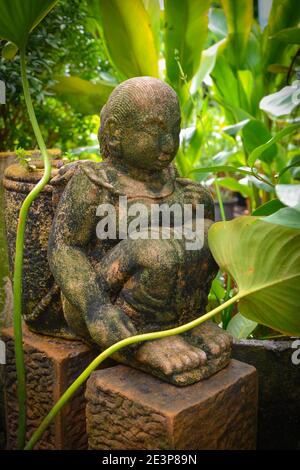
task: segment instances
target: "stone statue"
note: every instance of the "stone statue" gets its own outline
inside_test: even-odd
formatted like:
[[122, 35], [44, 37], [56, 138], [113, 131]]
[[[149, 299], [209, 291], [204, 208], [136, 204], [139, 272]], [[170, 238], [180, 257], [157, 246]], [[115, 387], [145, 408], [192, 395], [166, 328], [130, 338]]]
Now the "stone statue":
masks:
[[[217, 268], [207, 245], [207, 231], [214, 218], [213, 202], [209, 192], [197, 183], [178, 176], [172, 162], [179, 147], [180, 111], [177, 96], [173, 89], [160, 80], [149, 77], [140, 77], [126, 80], [114, 90], [102, 111], [99, 139], [104, 161], [100, 163], [83, 162], [65, 167], [53, 181], [58, 189], [66, 184], [58, 203], [50, 236], [48, 254], [51, 271], [61, 289], [64, 315], [68, 328], [67, 337], [80, 338], [88, 343], [97, 344], [102, 350], [120, 340], [132, 335], [171, 328], [196, 318], [205, 311], [208, 293]], [[148, 372], [177, 385], [191, 384], [216, 372], [228, 363], [230, 355], [230, 337], [213, 323], [207, 322], [185, 334], [137, 344], [120, 350], [113, 358], [120, 362]], [[146, 217], [146, 224], [141, 231], [146, 236], [137, 238], [122, 236], [120, 227], [126, 231], [133, 219], [129, 209], [135, 204], [147, 209], [149, 215], [154, 204], [182, 207], [187, 204], [194, 209], [190, 228], [195, 228], [197, 217], [194, 210], [197, 204], [204, 204], [204, 238], [202, 249], [187, 250], [185, 237], [176, 238], [174, 220], [169, 231], [172, 235], [166, 240], [162, 235], [164, 228], [162, 220], [156, 228], [157, 237], [150, 238], [150, 221]], [[100, 206], [113, 208], [116, 214], [115, 237], [98, 237], [97, 227]], [[120, 203], [121, 197], [127, 201], [127, 219]]]

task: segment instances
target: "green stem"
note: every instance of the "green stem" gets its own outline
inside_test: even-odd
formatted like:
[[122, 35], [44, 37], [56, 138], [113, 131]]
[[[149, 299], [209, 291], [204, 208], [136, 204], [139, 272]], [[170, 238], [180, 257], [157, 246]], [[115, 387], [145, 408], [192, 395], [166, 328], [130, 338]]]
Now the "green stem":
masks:
[[14, 300], [13, 315], [15, 354], [17, 377], [17, 386], [19, 410], [18, 425], [18, 433], [17, 444], [19, 449], [23, 448], [25, 443], [26, 425], [26, 389], [25, 372], [24, 357], [22, 335], [22, 278], [23, 268], [24, 238], [27, 214], [30, 206], [40, 192], [48, 181], [51, 174], [51, 165], [47, 153], [46, 147], [37, 122], [31, 99], [26, 71], [25, 47], [20, 50], [21, 70], [21, 75], [24, 95], [28, 113], [40, 150], [44, 160], [44, 174], [42, 178], [27, 196], [22, 204], [19, 214], [16, 237], [16, 245], [14, 265], [13, 288], [13, 296]]
[[163, 331], [136, 335], [122, 340], [109, 347], [94, 359], [89, 365], [69, 387], [63, 394], [48, 414], [34, 433], [25, 448], [25, 450], [32, 450], [46, 429], [58, 413], [76, 391], [88, 378], [93, 371], [107, 358], [122, 348], [138, 342], [153, 340], [175, 335], [183, 333], [199, 325], [205, 321], [211, 318], [222, 310], [240, 299], [240, 295], [238, 294], [226, 302], [200, 317], [184, 325], [171, 329]]
[[226, 219], [224, 207], [223, 203], [219, 186], [217, 179], [215, 179], [215, 182], [214, 182], [219, 206], [220, 208], [220, 212], [222, 220], [222, 221], [226, 221]]
[[[222, 198], [219, 186], [218, 181], [219, 180], [215, 179], [215, 185], [216, 193], [220, 209], [220, 212], [223, 223], [224, 222], [226, 221], [226, 217]], [[229, 309], [225, 309], [224, 314], [222, 314], [222, 326], [225, 330], [226, 329], [229, 321], [228, 316], [230, 314], [230, 310]], [[231, 287], [231, 278], [230, 274], [227, 274], [227, 278], [226, 291], [225, 298], [226, 302], [229, 299]]]

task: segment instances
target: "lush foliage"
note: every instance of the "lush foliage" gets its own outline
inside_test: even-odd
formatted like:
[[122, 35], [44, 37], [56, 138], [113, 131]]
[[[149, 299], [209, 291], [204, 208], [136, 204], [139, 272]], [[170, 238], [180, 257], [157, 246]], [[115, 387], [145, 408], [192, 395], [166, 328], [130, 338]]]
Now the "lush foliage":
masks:
[[[93, 79], [108, 72], [110, 68], [100, 42], [95, 40], [84, 25], [87, 23], [88, 17], [85, 0], [75, 0], [71, 2], [61, 0], [56, 7], [30, 35], [27, 47], [28, 52], [27, 69], [31, 93], [34, 95], [36, 113], [48, 148], [57, 146], [65, 150], [76, 147], [92, 144], [91, 134], [96, 132], [98, 120], [91, 116], [84, 116], [74, 107], [56, 98], [52, 89], [56, 82], [56, 77], [66, 73], [75, 74], [85, 79]], [[36, 148], [36, 141], [30, 123], [27, 118], [26, 110], [19, 71], [19, 54], [17, 53], [10, 61], [0, 57], [0, 79], [4, 81], [6, 86], [6, 105], [0, 105], [0, 151], [14, 150], [17, 146], [27, 149]], [[5, 43], [1, 41], [0, 48]]]

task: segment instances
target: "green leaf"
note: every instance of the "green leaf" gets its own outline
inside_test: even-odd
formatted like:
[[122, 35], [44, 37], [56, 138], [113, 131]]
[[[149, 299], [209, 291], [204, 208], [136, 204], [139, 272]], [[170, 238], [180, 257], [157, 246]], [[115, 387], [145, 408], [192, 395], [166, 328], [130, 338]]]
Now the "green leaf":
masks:
[[289, 114], [299, 105], [300, 101], [300, 93], [299, 82], [292, 85], [284, 87], [279, 91], [275, 93], [265, 96], [260, 102], [259, 108], [272, 116], [276, 117], [283, 116]]
[[273, 214], [267, 217], [262, 218], [264, 221], [272, 224], [276, 224], [291, 228], [298, 229], [300, 229], [300, 215], [299, 211], [293, 208], [288, 207], [284, 207]]
[[[270, 140], [272, 136], [262, 121], [255, 120], [251, 120], [243, 127], [242, 133], [244, 145], [246, 151], [248, 155], [256, 148], [264, 144]], [[274, 158], [277, 152], [276, 145], [273, 144], [265, 149], [260, 155], [260, 160], [270, 163]]]
[[88, 0], [89, 9], [93, 15], [102, 27], [103, 35], [108, 53], [112, 62], [119, 71], [127, 78], [138, 76], [158, 76], [158, 53], [156, 49], [156, 43], [151, 24], [151, 20], [142, 0]]
[[216, 36], [218, 40], [220, 40], [224, 39], [227, 35], [227, 27], [226, 18], [223, 10], [224, 9], [211, 7], [209, 10], [209, 22], [208, 27], [211, 32]]
[[257, 325], [257, 322], [255, 322], [245, 317], [242, 314], [238, 313], [237, 314], [233, 316], [229, 322], [227, 327], [226, 330], [236, 338], [239, 339], [244, 339], [248, 338], [251, 333], [253, 332]]
[[280, 41], [292, 44], [300, 44], [300, 29], [299, 27], [296, 27], [292, 28], [287, 28], [280, 31], [279, 31], [269, 38], [272, 39], [277, 39]]
[[289, 170], [293, 178], [294, 179], [299, 180], [300, 178], [300, 154], [297, 154], [293, 156], [288, 165], [281, 169], [278, 176], [278, 180], [280, 180], [283, 175]]
[[250, 113], [251, 111], [246, 94], [241, 84], [235, 76], [233, 71], [229, 64], [227, 59], [224, 54], [219, 54], [217, 58], [215, 66], [211, 73], [211, 76], [214, 82], [215, 87], [215, 99], [231, 113], [232, 117], [227, 118], [232, 122], [239, 122], [249, 118], [253, 118]]
[[11, 42], [7, 42], [3, 48], [2, 51], [2, 57], [7, 60], [11, 60], [14, 58], [18, 51], [18, 47], [14, 44]]
[[253, 0], [221, 0], [227, 20], [228, 32], [228, 50], [230, 62], [235, 65], [236, 69], [240, 69], [245, 59], [245, 56], [253, 19]]
[[275, 188], [276, 193], [279, 200], [284, 204], [289, 207], [291, 207], [299, 211], [300, 211], [300, 184], [278, 184]]
[[300, 279], [300, 231], [286, 227], [264, 222], [257, 217], [243, 216], [228, 222], [219, 222], [212, 225], [208, 235], [210, 248], [215, 259], [222, 270], [230, 274], [238, 286], [239, 310], [242, 315], [251, 320], [265, 325], [289, 335], [300, 335], [300, 297], [299, 293]]
[[201, 60], [200, 65], [192, 81], [191, 88], [191, 93], [195, 93], [199, 88], [204, 80], [207, 78], [214, 68], [216, 61], [217, 56], [219, 52], [223, 50], [226, 44], [226, 40], [221, 40], [202, 52]]
[[0, 0], [0, 38], [4, 39], [13, 43], [19, 48], [24, 48], [26, 45], [28, 37], [30, 33], [56, 4], [58, 0]]
[[227, 126], [223, 128], [223, 132], [227, 133], [227, 134], [235, 137], [239, 131], [243, 129], [246, 124], [250, 121], [250, 119], [246, 119], [244, 120], [239, 122], [233, 125]]
[[252, 214], [254, 216], [267, 216], [272, 214], [276, 212], [280, 209], [284, 207], [284, 205], [278, 200], [280, 199], [274, 199], [272, 200], [267, 202], [258, 207]]
[[161, 18], [160, 1], [158, 0], [143, 0], [143, 3], [146, 10], [149, 16], [154, 39], [155, 45], [157, 52], [158, 54], [160, 50], [160, 16]]
[[264, 39], [262, 45], [264, 64], [266, 70], [270, 64], [281, 64], [285, 65], [290, 64], [290, 58], [289, 54], [286, 54], [286, 48], [281, 40], [275, 37], [276, 33], [279, 33], [282, 29], [286, 29], [292, 27], [297, 26], [300, 18], [300, 4], [299, 0], [273, 0], [267, 26], [264, 31]]
[[230, 177], [226, 177], [222, 178], [218, 178], [218, 184], [221, 186], [234, 192], [238, 192], [244, 197], [250, 197], [252, 194], [252, 190], [249, 186], [242, 184], [234, 178]]
[[215, 278], [212, 283], [211, 287], [211, 291], [212, 291], [214, 295], [220, 303], [225, 296], [226, 292], [222, 284], [218, 278]]
[[299, 124], [294, 124], [288, 126], [279, 132], [274, 136], [267, 142], [265, 144], [261, 145], [253, 150], [249, 156], [248, 159], [248, 166], [253, 167], [256, 161], [263, 153], [263, 152], [269, 148], [275, 143], [284, 137], [299, 129]]
[[189, 82], [195, 74], [200, 64], [201, 54], [207, 36], [208, 28], [208, 12], [210, 4], [210, 0], [202, 0], [200, 3], [199, 0], [165, 0], [165, 51], [167, 74], [168, 79], [175, 88], [181, 87], [186, 81]]
[[79, 113], [88, 115], [91, 114], [99, 114], [100, 110], [107, 100], [110, 94], [114, 90], [114, 85], [103, 81], [95, 84], [86, 80], [73, 76], [63, 76], [61, 77], [57, 77], [57, 82], [52, 89], [59, 95], [62, 100], [64, 100], [74, 108]]

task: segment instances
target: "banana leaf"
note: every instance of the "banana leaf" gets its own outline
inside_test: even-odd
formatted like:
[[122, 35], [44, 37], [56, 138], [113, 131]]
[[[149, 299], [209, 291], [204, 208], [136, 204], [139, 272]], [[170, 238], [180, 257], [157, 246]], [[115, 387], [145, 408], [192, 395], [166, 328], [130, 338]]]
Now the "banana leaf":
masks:
[[208, 13], [210, 4], [210, 0], [183, 0], [165, 0], [165, 52], [167, 73], [167, 77], [171, 84], [177, 89], [192, 79], [199, 67], [201, 57], [201, 53], [207, 37], [208, 29]]
[[89, 10], [101, 27], [105, 44], [111, 61], [124, 78], [128, 78], [138, 76], [158, 76], [158, 53], [156, 47], [156, 43], [151, 24], [151, 20], [142, 0], [88, 0]]
[[93, 83], [75, 76], [62, 76], [57, 78], [57, 82], [51, 89], [63, 100], [69, 104], [79, 113], [87, 115], [98, 114], [103, 106], [106, 102], [110, 94], [114, 90], [114, 85], [103, 81], [97, 83]]
[[24, 47], [26, 45], [28, 37], [30, 33], [56, 4], [58, 0], [0, 0], [0, 38], [4, 39], [11, 42], [20, 48]]

